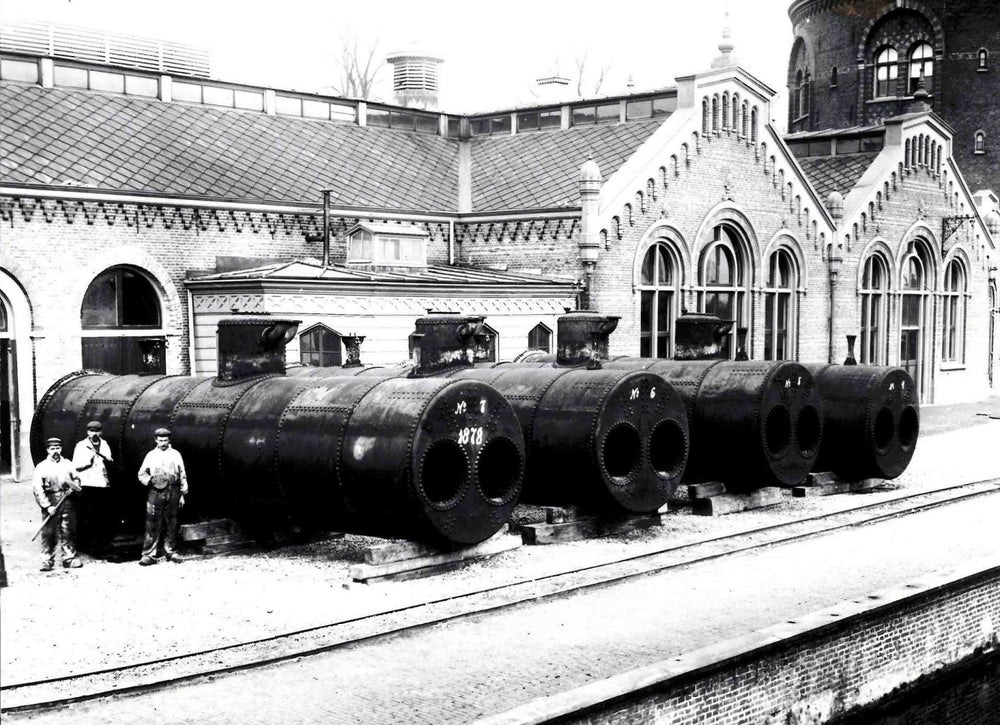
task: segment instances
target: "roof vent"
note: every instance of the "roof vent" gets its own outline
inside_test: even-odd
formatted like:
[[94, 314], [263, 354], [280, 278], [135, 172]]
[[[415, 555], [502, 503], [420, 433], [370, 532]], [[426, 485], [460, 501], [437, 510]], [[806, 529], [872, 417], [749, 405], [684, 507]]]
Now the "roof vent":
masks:
[[425, 51], [410, 49], [389, 54], [386, 58], [387, 62], [393, 65], [393, 89], [397, 103], [404, 106], [432, 110], [437, 109], [439, 85], [439, 67], [443, 59]]

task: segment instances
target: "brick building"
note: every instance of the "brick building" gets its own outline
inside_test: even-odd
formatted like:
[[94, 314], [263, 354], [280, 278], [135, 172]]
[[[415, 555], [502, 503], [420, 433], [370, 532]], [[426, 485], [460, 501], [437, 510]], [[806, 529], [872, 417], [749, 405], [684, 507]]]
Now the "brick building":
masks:
[[788, 70], [790, 132], [873, 125], [904, 112], [922, 76], [933, 108], [954, 130], [953, 153], [972, 189], [1000, 189], [1000, 111], [995, 100], [1000, 93], [1000, 24], [995, 0], [795, 0], [788, 9], [795, 37], [790, 55]]
[[[386, 364], [406, 359], [412, 319], [431, 308], [486, 314], [493, 333], [488, 357], [508, 358], [526, 348], [551, 348], [557, 315], [580, 304], [623, 318], [611, 342], [612, 354], [672, 355], [674, 321], [683, 309], [715, 312], [746, 329], [745, 341], [733, 340], [755, 359], [843, 360], [847, 334], [859, 335], [862, 361], [908, 366], [925, 401], [952, 401], [982, 395], [993, 382], [997, 250], [987, 224], [1000, 224], [994, 195], [972, 195], [952, 154], [952, 129], [923, 104], [846, 136], [783, 137], [767, 124], [773, 91], [737, 64], [726, 41], [710, 70], [676, 79], [675, 85], [646, 93], [512, 109], [470, 116], [224, 83], [189, 74], [66, 59], [56, 54], [0, 46], [0, 324], [4, 462], [18, 474], [30, 465], [25, 446], [30, 415], [39, 395], [58, 377], [87, 365], [124, 373], [152, 363], [169, 373], [214, 372], [214, 321], [232, 311], [294, 315], [304, 321], [288, 355], [307, 364], [337, 364], [342, 334], [364, 335], [363, 359]], [[324, 249], [322, 193], [329, 190], [329, 249]], [[145, 341], [166, 341], [165, 356], [151, 355]]]

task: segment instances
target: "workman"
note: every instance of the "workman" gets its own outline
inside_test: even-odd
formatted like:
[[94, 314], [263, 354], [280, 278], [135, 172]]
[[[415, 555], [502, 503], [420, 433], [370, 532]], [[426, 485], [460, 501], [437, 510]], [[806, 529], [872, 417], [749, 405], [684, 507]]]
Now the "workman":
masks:
[[110, 487], [109, 465], [113, 462], [110, 446], [102, 437], [102, 425], [100, 421], [92, 420], [86, 425], [86, 437], [77, 443], [74, 449], [72, 462], [80, 477], [81, 483], [85, 490], [77, 503], [81, 521], [79, 533], [81, 540], [97, 541], [103, 537], [110, 538], [114, 529], [117, 516]]
[[155, 564], [160, 547], [167, 561], [181, 563], [174, 549], [178, 523], [178, 510], [184, 506], [184, 497], [189, 490], [184, 463], [179, 452], [172, 448], [170, 440], [171, 432], [166, 428], [158, 428], [155, 432], [155, 448], [147, 453], [139, 469], [138, 479], [148, 490], [147, 494], [145, 535], [140, 565], [147, 566]]
[[73, 465], [79, 474], [82, 486], [97, 488], [109, 488], [109, 481], [108, 464], [112, 462], [112, 456], [109, 444], [102, 437], [102, 424], [98, 421], [91, 421], [86, 425], [87, 436], [76, 444], [73, 457]]
[[40, 571], [52, 571], [55, 561], [55, 551], [57, 543], [61, 546], [62, 564], [64, 568], [81, 568], [82, 562], [77, 558], [76, 543], [76, 512], [74, 496], [81, 491], [80, 478], [71, 462], [62, 457], [62, 442], [60, 438], [53, 437], [46, 440], [47, 457], [36, 466], [33, 481], [33, 492], [36, 501], [46, 518], [41, 530], [42, 563]]

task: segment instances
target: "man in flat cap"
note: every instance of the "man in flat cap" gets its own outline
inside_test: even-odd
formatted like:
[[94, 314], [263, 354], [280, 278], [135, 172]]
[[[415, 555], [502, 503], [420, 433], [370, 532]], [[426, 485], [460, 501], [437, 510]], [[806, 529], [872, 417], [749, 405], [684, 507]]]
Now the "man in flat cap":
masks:
[[81, 490], [79, 477], [71, 462], [62, 457], [62, 441], [54, 437], [46, 440], [47, 457], [36, 466], [33, 481], [33, 491], [35, 499], [42, 511], [43, 517], [48, 517], [41, 531], [42, 561], [41, 571], [51, 571], [54, 566], [56, 545], [61, 545], [62, 563], [64, 568], [79, 568], [83, 563], [77, 558], [76, 545], [76, 511], [73, 496]]
[[72, 464], [79, 474], [82, 486], [88, 489], [83, 494], [78, 504], [83, 523], [80, 536], [85, 538], [89, 531], [91, 539], [103, 536], [108, 537], [112, 535], [116, 512], [108, 510], [111, 505], [109, 467], [112, 462], [111, 446], [102, 438], [102, 424], [95, 420], [89, 422], [86, 427], [86, 437], [77, 443], [74, 449]]
[[185, 468], [181, 455], [170, 444], [170, 431], [163, 427], [155, 431], [155, 448], [147, 453], [139, 469], [138, 480], [147, 487], [146, 522], [145, 535], [140, 565], [147, 566], [156, 563], [156, 557], [161, 546], [166, 560], [179, 563], [180, 559], [175, 552], [175, 542], [178, 520], [178, 511], [184, 504], [184, 496], [189, 492]]

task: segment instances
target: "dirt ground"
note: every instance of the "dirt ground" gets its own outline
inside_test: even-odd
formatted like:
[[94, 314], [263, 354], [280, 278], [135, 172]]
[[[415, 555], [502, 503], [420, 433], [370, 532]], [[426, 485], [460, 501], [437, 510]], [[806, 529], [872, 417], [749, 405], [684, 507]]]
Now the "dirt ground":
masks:
[[693, 516], [686, 509], [669, 514], [661, 526], [616, 537], [518, 549], [428, 579], [367, 585], [348, 584], [348, 566], [362, 560], [363, 551], [376, 541], [353, 535], [275, 549], [140, 568], [136, 562], [113, 563], [85, 558], [82, 569], [39, 573], [38, 544], [29, 540], [41, 521], [27, 482], [0, 482], [0, 533], [10, 586], [0, 591], [0, 683], [4, 685], [157, 659], [319, 626], [606, 561], [622, 556], [844, 509], [901, 495], [1000, 475], [1000, 397], [961, 406], [931, 406], [922, 410], [922, 433], [911, 467], [899, 478], [874, 493], [791, 500], [767, 509], [714, 518]]

